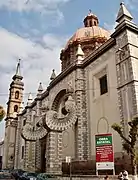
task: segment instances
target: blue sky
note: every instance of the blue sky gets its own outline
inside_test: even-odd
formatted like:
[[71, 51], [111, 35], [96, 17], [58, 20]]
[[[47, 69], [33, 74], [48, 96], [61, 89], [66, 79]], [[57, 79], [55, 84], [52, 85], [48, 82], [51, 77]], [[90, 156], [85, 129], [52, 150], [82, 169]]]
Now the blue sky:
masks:
[[[115, 19], [119, 8], [120, 0], [60, 0], [0, 0], [0, 69], [0, 78], [1, 82], [0, 87], [0, 102], [6, 109], [6, 102], [8, 98], [8, 94], [9, 84], [11, 82], [11, 78], [15, 71], [15, 68], [18, 58], [22, 59], [21, 65], [22, 69], [22, 75], [24, 76], [25, 90], [25, 100], [27, 93], [32, 92], [34, 96], [39, 82], [42, 81], [44, 88], [45, 89], [49, 82], [49, 78], [51, 74], [51, 70], [55, 68], [57, 73], [61, 72], [60, 71], [60, 62], [59, 58], [60, 50], [64, 47], [67, 40], [77, 29], [83, 26], [83, 19], [88, 13], [89, 9], [98, 16], [100, 22], [100, 26], [112, 31], [115, 25]], [[136, 23], [138, 22], [136, 18], [138, 15], [138, 9], [137, 11], [138, 4], [138, 0], [124, 0], [125, 4], [132, 14]], [[4, 132], [4, 121], [0, 125], [0, 140], [3, 136]]]

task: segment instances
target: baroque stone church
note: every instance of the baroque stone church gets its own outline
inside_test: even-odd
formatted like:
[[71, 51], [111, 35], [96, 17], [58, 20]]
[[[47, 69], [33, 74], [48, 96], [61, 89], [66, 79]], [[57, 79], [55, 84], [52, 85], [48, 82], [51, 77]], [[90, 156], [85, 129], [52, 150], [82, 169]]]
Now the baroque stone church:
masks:
[[71, 156], [72, 161], [82, 161], [93, 160], [95, 163], [95, 134], [113, 133], [114, 155], [115, 159], [122, 156], [121, 138], [112, 130], [111, 125], [114, 123], [122, 123], [126, 137], [128, 132], [128, 121], [136, 115], [138, 111], [138, 26], [133, 23], [133, 18], [122, 2], [116, 20], [117, 24], [113, 33], [111, 34], [106, 30], [100, 27], [98, 17], [90, 12], [84, 19], [84, 27], [78, 29], [74, 35], [69, 40], [65, 46], [61, 51], [60, 57], [61, 63], [61, 72], [57, 77], [53, 69], [50, 85], [44, 91], [41, 82], [36, 97], [33, 101], [31, 93], [29, 95], [27, 105], [23, 108], [23, 93], [24, 87], [23, 78], [20, 73], [20, 62], [18, 63], [16, 72], [10, 85], [7, 113], [5, 128], [4, 151], [3, 168], [11, 168], [53, 173], [61, 173], [61, 167], [67, 156]]

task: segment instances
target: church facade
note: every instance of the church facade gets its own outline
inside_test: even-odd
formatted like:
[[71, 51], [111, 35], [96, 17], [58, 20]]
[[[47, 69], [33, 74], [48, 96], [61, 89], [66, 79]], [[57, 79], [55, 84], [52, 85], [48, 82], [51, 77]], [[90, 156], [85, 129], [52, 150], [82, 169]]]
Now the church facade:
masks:
[[121, 138], [112, 130], [111, 125], [114, 123], [121, 123], [124, 128], [124, 132], [127, 137], [128, 129], [127, 122], [137, 115], [138, 107], [138, 27], [132, 21], [133, 18], [122, 2], [116, 20], [118, 23], [113, 34], [98, 26], [98, 18], [90, 12], [84, 19], [84, 27], [77, 30], [67, 43], [65, 47], [61, 52], [61, 73], [56, 77], [54, 70], [51, 76], [51, 81], [46, 90], [43, 90], [42, 84], [40, 83], [36, 97], [33, 101], [31, 94], [29, 94], [28, 101], [25, 109], [22, 104], [23, 98], [23, 93], [24, 85], [22, 81], [23, 78], [20, 73], [20, 62], [18, 63], [16, 73], [10, 86], [10, 90], [5, 128], [4, 151], [3, 168], [7, 168], [24, 169], [28, 171], [35, 171], [55, 173], [61, 173], [61, 165], [67, 156], [71, 156], [72, 160], [83, 161], [91, 160], [95, 161], [95, 135], [113, 133], [113, 139], [115, 158], [121, 157], [122, 153]]

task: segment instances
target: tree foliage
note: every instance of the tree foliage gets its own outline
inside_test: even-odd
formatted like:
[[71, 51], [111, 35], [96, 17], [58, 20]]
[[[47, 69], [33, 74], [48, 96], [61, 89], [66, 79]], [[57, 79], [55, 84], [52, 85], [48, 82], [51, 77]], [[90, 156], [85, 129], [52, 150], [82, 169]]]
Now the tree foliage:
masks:
[[132, 171], [133, 175], [136, 174], [137, 170], [136, 168], [138, 160], [138, 147], [135, 146], [138, 144], [136, 144], [138, 136], [138, 117], [135, 117], [135, 118], [131, 120], [133, 121], [128, 122], [129, 128], [130, 126], [129, 130], [128, 137], [124, 136], [123, 129], [123, 127], [121, 125], [114, 123], [112, 126], [113, 129], [119, 134], [123, 141], [122, 144], [124, 150], [130, 155], [131, 155], [132, 167]]
[[5, 116], [5, 112], [3, 107], [0, 105], [0, 121], [2, 121]]

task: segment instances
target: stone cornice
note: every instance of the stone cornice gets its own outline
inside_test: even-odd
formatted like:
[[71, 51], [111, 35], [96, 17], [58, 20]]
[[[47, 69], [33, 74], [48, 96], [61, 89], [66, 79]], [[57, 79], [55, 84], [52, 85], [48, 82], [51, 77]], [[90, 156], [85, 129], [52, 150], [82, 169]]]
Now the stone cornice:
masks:
[[130, 31], [138, 33], [138, 26], [135, 24], [131, 22], [127, 21], [123, 21], [122, 23], [117, 25], [115, 29], [116, 29], [115, 32], [110, 36], [113, 38], [114, 38], [119, 34], [126, 29], [129, 29]]
[[107, 41], [97, 49], [93, 52], [87, 57], [85, 59], [82, 65], [80, 65], [84, 68], [94, 61], [101, 55], [116, 44], [116, 40], [113, 38], [111, 38]]
[[7, 117], [6, 116], [5, 121], [10, 120], [17, 120], [17, 117]]

